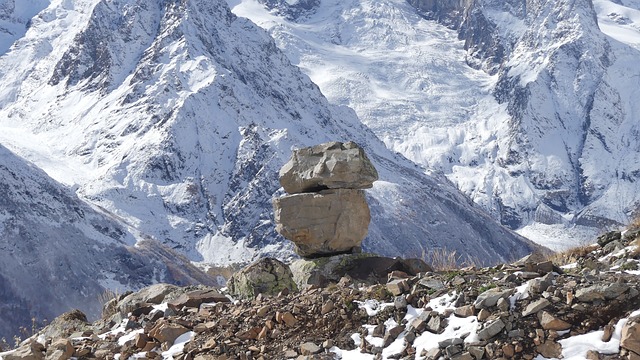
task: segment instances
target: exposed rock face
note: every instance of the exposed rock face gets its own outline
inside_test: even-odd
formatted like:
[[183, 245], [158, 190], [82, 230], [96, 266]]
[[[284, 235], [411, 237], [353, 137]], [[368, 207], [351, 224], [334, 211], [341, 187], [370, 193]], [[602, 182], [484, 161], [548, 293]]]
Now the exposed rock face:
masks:
[[273, 258], [263, 258], [233, 275], [227, 284], [230, 294], [244, 298], [255, 298], [258, 294], [269, 295], [275, 295], [284, 290], [293, 291], [298, 289], [293, 280], [293, 276], [291, 271], [287, 265]]
[[317, 191], [324, 189], [334, 189], [338, 188], [349, 189], [360, 189], [371, 188], [373, 184], [378, 178], [378, 174], [362, 148], [353, 142], [342, 143], [338, 142], [330, 142], [294, 151], [290, 160], [280, 170], [280, 182], [287, 193], [292, 194]]
[[342, 143], [338, 142], [330, 142], [294, 151], [290, 160], [280, 169], [280, 183], [287, 192], [294, 195], [284, 196], [273, 201], [277, 232], [296, 244], [295, 252], [304, 257], [326, 256], [358, 250], [367, 233], [370, 220], [370, 212], [364, 193], [361, 189], [370, 188], [378, 178], [377, 171], [365, 154], [363, 149], [353, 142]]
[[622, 329], [621, 346], [626, 349], [640, 356], [640, 316], [635, 316], [628, 321]]
[[363, 190], [339, 189], [337, 190], [325, 190], [318, 193], [309, 193], [289, 195], [274, 200], [276, 230], [282, 235], [296, 244], [296, 252], [303, 257], [309, 257], [347, 252], [359, 247], [367, 232], [370, 219], [370, 213]]

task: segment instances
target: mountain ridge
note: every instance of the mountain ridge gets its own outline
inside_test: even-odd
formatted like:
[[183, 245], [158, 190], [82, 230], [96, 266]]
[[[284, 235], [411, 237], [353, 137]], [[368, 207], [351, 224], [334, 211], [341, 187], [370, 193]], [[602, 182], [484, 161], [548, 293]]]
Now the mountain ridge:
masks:
[[635, 2], [616, 3], [605, 0], [549, 3], [537, 1], [410, 1], [318, 2], [301, 16], [295, 17], [297, 3], [247, 0], [229, 2], [236, 14], [250, 18], [271, 33], [281, 49], [315, 81], [332, 103], [352, 106], [360, 117], [389, 147], [426, 168], [444, 173], [457, 187], [504, 225], [555, 249], [580, 243], [607, 229], [617, 227], [633, 218], [638, 202], [635, 176], [637, 143], [628, 136], [638, 130], [634, 122], [637, 69], [629, 67], [638, 54], [640, 16]]
[[[35, 166], [16, 156], [0, 144], [0, 250], [0, 282], [2, 286], [2, 310], [8, 316], [0, 318], [0, 338], [10, 338], [19, 333], [18, 325], [28, 327], [34, 318], [39, 323], [47, 319], [51, 319], [72, 308], [79, 308], [93, 319], [100, 315], [100, 294], [107, 290], [117, 292], [144, 287], [157, 282], [171, 282], [186, 285], [200, 283], [214, 285], [215, 281], [190, 264], [188, 260], [169, 249], [149, 239], [136, 241], [136, 234], [103, 212], [98, 211], [82, 201], [69, 189], [57, 183]], [[47, 302], [39, 301], [46, 298]]]
[[[427, 176], [413, 163], [387, 149], [348, 108], [329, 104], [317, 87], [279, 51], [268, 34], [245, 19], [233, 16], [224, 2], [118, 2], [85, 1], [73, 10], [79, 22], [87, 25], [61, 35], [47, 33], [55, 50], [32, 60], [34, 65], [54, 74], [50, 77], [33, 77], [32, 66], [17, 59], [28, 58], [31, 50], [16, 45], [38, 41], [43, 30], [35, 20], [29, 31], [0, 62], [6, 70], [0, 78], [9, 80], [8, 90], [0, 96], [0, 114], [7, 116], [0, 125], [11, 130], [0, 141], [44, 168], [61, 181], [76, 186], [81, 197], [106, 209], [140, 231], [187, 255], [193, 261], [221, 265], [250, 260], [260, 256], [290, 256], [292, 246], [274, 234], [270, 199], [278, 193], [277, 170], [286, 162], [291, 148], [332, 140], [353, 141], [363, 145], [383, 176], [381, 182], [368, 192], [375, 224], [363, 246], [370, 251], [418, 256], [431, 247], [448, 247], [464, 256], [481, 253], [486, 262], [523, 255], [536, 247], [492, 222], [453, 188], [447, 179]], [[47, 145], [38, 149], [14, 135], [22, 133]], [[124, 24], [109, 32], [98, 31], [104, 23]], [[126, 38], [135, 39], [133, 51], [124, 46]], [[409, 199], [414, 196], [431, 205], [426, 207]], [[57, 168], [74, 168], [61, 174]], [[29, 113], [28, 108], [37, 108], [40, 113]]]

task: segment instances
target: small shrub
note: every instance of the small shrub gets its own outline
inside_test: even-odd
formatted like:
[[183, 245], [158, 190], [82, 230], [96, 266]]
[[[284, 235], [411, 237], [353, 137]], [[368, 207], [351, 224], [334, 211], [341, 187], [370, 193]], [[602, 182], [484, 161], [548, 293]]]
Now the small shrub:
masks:
[[105, 289], [103, 292], [98, 295], [98, 299], [100, 303], [104, 305], [105, 304], [113, 299], [118, 299], [120, 295], [119, 291], [117, 289], [116, 291], [109, 289]]
[[3, 352], [9, 350], [11, 347], [9, 343], [7, 341], [4, 337], [0, 339], [0, 352]]
[[393, 298], [393, 295], [389, 291], [386, 286], [382, 285], [377, 285], [371, 295], [374, 299], [382, 301], [387, 300]]
[[448, 281], [450, 281], [457, 276], [461, 275], [462, 274], [460, 271], [456, 270], [451, 270], [449, 271], [445, 271], [443, 274], [444, 278]]
[[628, 225], [627, 228], [632, 230], [636, 229], [640, 229], [640, 215], [637, 210], [636, 213]]
[[639, 266], [638, 262], [633, 261], [629, 261], [620, 266], [618, 270], [625, 271], [633, 271], [638, 270]]
[[343, 297], [343, 304], [346, 309], [350, 312], [352, 312], [359, 307], [358, 306], [354, 301], [356, 300], [356, 296], [350, 294]]
[[460, 269], [462, 267], [476, 267], [479, 262], [468, 256], [465, 258], [454, 250], [453, 251], [445, 248], [437, 248], [428, 252], [423, 249], [422, 256], [422, 260], [428, 264], [436, 271], [448, 271]]
[[495, 284], [491, 283], [492, 284], [486, 284], [478, 288], [478, 293], [481, 294], [488, 290], [498, 287]]

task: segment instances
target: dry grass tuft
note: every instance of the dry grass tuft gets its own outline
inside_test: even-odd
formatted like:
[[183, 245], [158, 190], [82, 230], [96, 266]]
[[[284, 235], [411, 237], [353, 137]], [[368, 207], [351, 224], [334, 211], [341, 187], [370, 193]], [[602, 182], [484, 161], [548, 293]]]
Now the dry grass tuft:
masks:
[[640, 215], [635, 215], [628, 225], [627, 228], [630, 230], [640, 229]]
[[110, 289], [105, 289], [102, 293], [98, 294], [98, 300], [101, 304], [105, 304], [113, 299], [115, 299], [119, 298], [120, 294], [119, 290], [116, 289], [115, 291]]
[[548, 258], [552, 263], [556, 265], [561, 266], [577, 262], [580, 258], [584, 257], [598, 248], [598, 244], [594, 244], [590, 245], [585, 245], [572, 248], [564, 251], [551, 254]]
[[434, 271], [446, 271], [457, 270], [463, 267], [478, 267], [478, 262], [468, 256], [465, 258], [454, 250], [453, 251], [445, 248], [437, 248], [428, 252], [423, 250], [422, 259], [434, 269]]

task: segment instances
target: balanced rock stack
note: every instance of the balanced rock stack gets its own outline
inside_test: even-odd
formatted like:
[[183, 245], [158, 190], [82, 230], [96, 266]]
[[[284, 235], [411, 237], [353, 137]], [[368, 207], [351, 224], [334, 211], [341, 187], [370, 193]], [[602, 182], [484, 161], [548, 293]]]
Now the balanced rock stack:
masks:
[[319, 257], [351, 252], [359, 248], [367, 233], [370, 220], [370, 211], [362, 189], [371, 188], [379, 175], [361, 147], [354, 143], [329, 142], [311, 147], [296, 150], [289, 161], [280, 169], [280, 183], [289, 195], [274, 199], [276, 231], [296, 244], [295, 250], [301, 257]]

